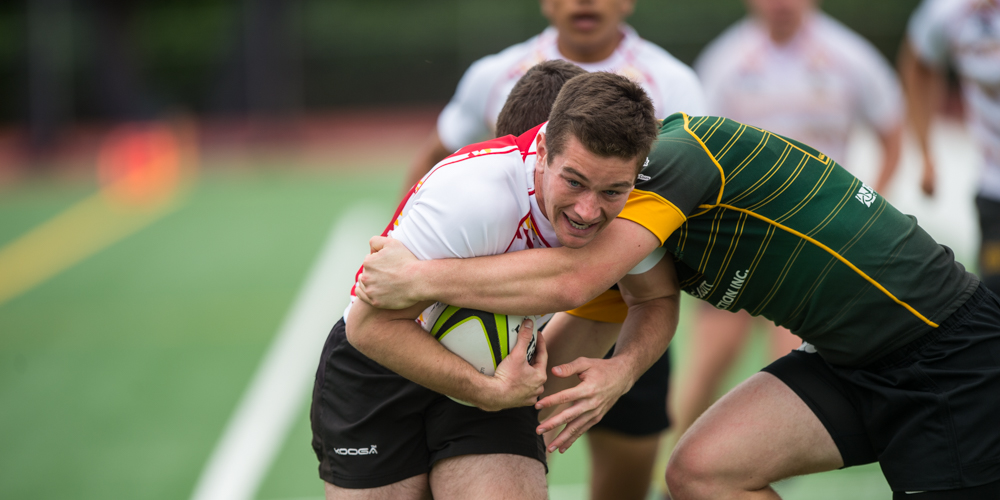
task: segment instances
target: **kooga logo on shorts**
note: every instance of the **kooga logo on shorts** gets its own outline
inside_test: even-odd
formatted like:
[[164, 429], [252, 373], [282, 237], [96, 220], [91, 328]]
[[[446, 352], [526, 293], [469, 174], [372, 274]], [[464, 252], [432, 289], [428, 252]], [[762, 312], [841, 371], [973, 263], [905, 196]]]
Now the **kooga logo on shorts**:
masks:
[[729, 288], [725, 294], [716, 305], [717, 308], [722, 309], [727, 309], [731, 306], [743, 285], [748, 275], [749, 270], [744, 270], [741, 276], [741, 271], [737, 271], [734, 278], [731, 283]]
[[335, 448], [334, 452], [340, 455], [352, 456], [365, 455], [371, 455], [378, 454], [376, 447], [376, 445], [371, 445], [370, 448]]

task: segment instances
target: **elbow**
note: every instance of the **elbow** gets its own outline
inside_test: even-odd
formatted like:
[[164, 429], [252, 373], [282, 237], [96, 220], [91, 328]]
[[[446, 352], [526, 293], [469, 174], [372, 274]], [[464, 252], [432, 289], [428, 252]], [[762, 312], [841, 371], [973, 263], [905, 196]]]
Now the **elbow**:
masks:
[[356, 349], [364, 354], [368, 346], [371, 342], [371, 335], [367, 328], [365, 328], [365, 323], [360, 321], [352, 321], [350, 315], [345, 328], [347, 341]]

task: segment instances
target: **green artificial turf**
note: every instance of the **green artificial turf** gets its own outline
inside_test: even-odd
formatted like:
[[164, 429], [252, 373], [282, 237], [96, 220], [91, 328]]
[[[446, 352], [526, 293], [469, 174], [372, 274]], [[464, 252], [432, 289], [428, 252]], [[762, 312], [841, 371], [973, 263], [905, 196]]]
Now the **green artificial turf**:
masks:
[[[352, 173], [272, 167], [255, 169], [214, 171], [210, 168], [182, 197], [176, 209], [155, 222], [0, 306], [0, 498], [173, 499], [189, 497], [203, 468], [272, 339], [277, 332], [333, 224], [348, 209], [363, 200], [394, 207], [401, 175], [397, 172], [369, 172], [359, 167]], [[93, 182], [40, 179], [0, 188], [0, 246], [5, 245], [94, 192]], [[304, 405], [256, 495], [262, 499], [322, 498]], [[815, 500], [831, 498], [878, 499], [889, 495], [876, 466], [791, 480], [779, 486], [788, 499]], [[549, 478], [558, 499], [582, 495], [589, 471], [585, 440], [551, 462]], [[730, 385], [754, 372], [764, 363], [762, 342], [757, 338], [730, 378]], [[682, 378], [691, 307], [687, 304], [674, 348], [675, 373]]]

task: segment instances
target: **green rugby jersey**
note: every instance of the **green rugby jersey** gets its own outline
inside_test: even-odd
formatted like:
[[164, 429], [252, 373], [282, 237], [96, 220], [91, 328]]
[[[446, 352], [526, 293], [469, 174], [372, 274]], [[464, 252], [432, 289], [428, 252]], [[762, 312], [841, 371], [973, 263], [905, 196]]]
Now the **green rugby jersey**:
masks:
[[620, 217], [637, 222], [653, 232], [674, 257], [681, 289], [722, 309], [739, 310], [766, 317], [811, 343], [829, 363], [852, 366], [865, 364], [925, 334], [938, 326], [971, 295], [979, 281], [956, 262], [950, 249], [936, 243], [912, 218], [899, 212], [875, 192], [822, 153], [790, 139], [728, 119], [674, 114], [664, 120], [655, 146]]

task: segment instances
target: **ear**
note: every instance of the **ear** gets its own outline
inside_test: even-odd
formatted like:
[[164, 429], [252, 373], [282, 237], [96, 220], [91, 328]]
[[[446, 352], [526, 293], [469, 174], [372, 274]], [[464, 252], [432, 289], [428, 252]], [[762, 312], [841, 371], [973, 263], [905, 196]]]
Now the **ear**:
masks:
[[546, 135], [544, 132], [539, 132], [536, 138], [536, 158], [535, 171], [541, 173], [547, 165], [548, 158], [547, 158]]

